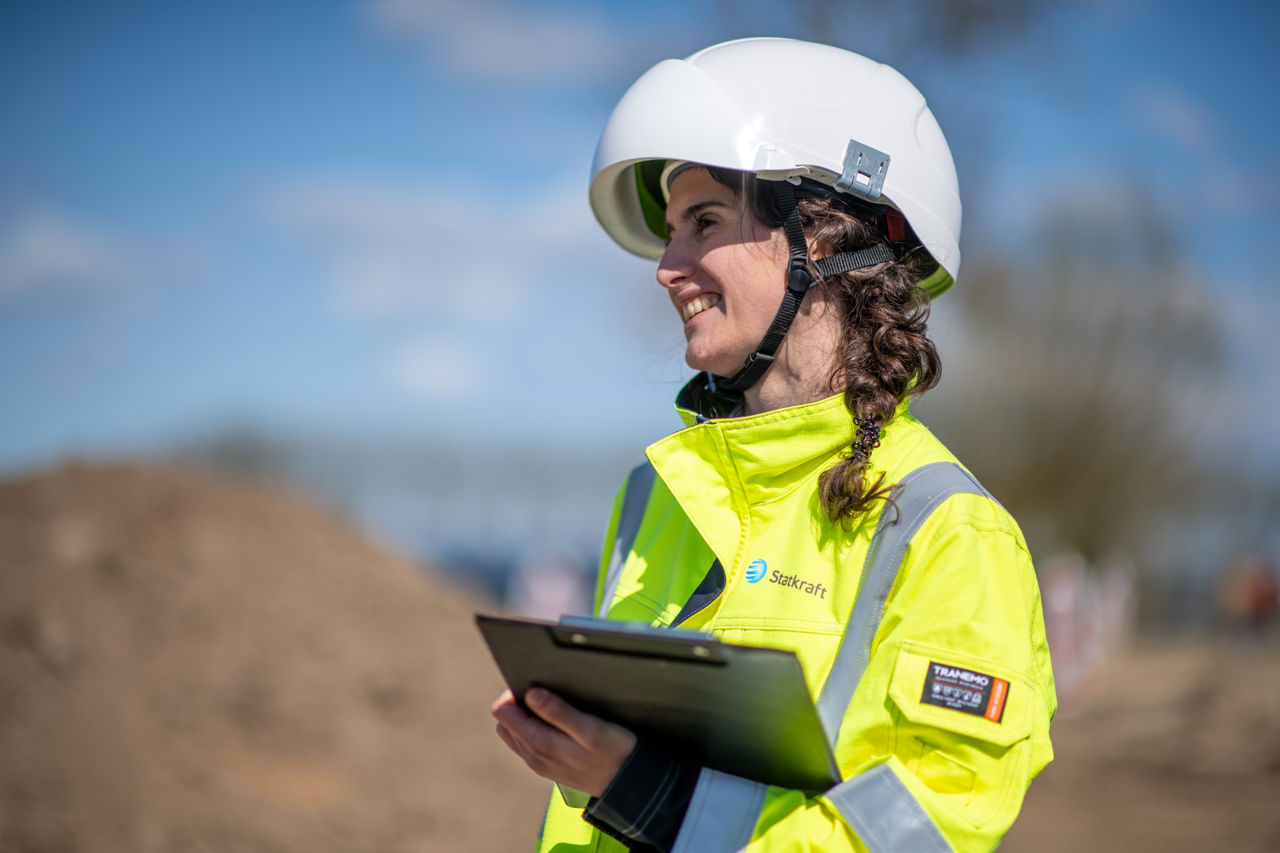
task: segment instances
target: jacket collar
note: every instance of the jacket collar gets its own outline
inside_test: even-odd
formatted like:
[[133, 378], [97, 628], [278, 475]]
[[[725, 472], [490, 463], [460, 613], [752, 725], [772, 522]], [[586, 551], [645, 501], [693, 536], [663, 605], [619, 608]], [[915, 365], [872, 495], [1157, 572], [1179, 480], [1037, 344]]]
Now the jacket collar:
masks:
[[[740, 395], [713, 394], [702, 373], [682, 389], [675, 404], [687, 427], [647, 447], [647, 455], [660, 477], [711, 548], [726, 566], [731, 566], [741, 539], [747, 533], [751, 507], [780, 498], [803, 486], [807, 502], [816, 489], [819, 475], [833, 465], [853, 441], [854, 427], [842, 395], [749, 416], [733, 417], [730, 413], [740, 411]], [[923, 427], [909, 414], [905, 400], [881, 435], [882, 444], [872, 454], [867, 474], [874, 478], [884, 471], [892, 477], [905, 462], [905, 454], [919, 439]], [[825, 519], [825, 512], [814, 502], [815, 511]]]
[[[688, 385], [677, 399], [677, 408], [687, 427], [648, 447], [647, 454], [656, 471], [713, 551], [727, 565], [731, 565], [752, 506], [773, 500], [806, 483], [814, 489], [818, 474], [832, 465], [840, 451], [853, 441], [853, 425], [841, 394], [814, 402], [743, 417], [710, 416], [679, 405], [690, 400]], [[702, 407], [702, 411], [714, 415], [731, 407]]]

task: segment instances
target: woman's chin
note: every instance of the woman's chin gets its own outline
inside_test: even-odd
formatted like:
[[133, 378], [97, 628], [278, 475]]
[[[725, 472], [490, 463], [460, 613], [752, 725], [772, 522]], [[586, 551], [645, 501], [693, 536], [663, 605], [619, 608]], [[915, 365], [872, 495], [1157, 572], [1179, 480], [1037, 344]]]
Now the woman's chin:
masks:
[[686, 351], [686, 365], [696, 371], [703, 371], [720, 376], [732, 376], [740, 370], [745, 360], [734, 361], [730, 359], [702, 356], [690, 351]]

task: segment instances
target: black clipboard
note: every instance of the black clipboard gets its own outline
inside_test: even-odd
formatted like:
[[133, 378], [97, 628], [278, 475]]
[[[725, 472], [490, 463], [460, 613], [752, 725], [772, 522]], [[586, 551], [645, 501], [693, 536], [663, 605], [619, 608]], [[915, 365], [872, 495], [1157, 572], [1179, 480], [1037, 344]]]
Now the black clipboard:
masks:
[[841, 780], [825, 731], [807, 689], [798, 658], [790, 651], [723, 643], [705, 634], [608, 620], [567, 618], [558, 623], [476, 614], [476, 621], [507, 684], [520, 703], [531, 686], [547, 687], [580, 709], [623, 725], [681, 759], [768, 784], [820, 794]]

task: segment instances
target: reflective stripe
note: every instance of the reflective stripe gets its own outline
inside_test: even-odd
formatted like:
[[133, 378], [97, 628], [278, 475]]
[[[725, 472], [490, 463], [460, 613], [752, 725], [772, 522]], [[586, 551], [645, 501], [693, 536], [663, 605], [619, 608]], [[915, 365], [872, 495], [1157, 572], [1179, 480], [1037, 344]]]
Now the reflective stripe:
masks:
[[901, 780], [887, 764], [881, 764], [831, 789], [824, 795], [836, 808], [844, 819], [873, 853], [952, 853], [952, 849], [931, 819]]
[[767, 789], [767, 785], [703, 767], [700, 774], [686, 814], [672, 849], [672, 853], [715, 853], [740, 850], [750, 842]]
[[603, 590], [599, 605], [598, 617], [606, 617], [616, 591], [626, 559], [634, 544], [656, 476], [656, 469], [647, 461], [632, 470], [629, 476], [619, 514], [609, 566], [603, 584]]
[[893, 502], [885, 505], [867, 553], [854, 607], [846, 630], [818, 702], [818, 713], [834, 749], [842, 720], [868, 664], [872, 645], [883, 615], [885, 605], [909, 543], [922, 524], [937, 507], [951, 495], [963, 493], [989, 495], [977, 481], [956, 463], [936, 462], [917, 468], [905, 476], [894, 489]]

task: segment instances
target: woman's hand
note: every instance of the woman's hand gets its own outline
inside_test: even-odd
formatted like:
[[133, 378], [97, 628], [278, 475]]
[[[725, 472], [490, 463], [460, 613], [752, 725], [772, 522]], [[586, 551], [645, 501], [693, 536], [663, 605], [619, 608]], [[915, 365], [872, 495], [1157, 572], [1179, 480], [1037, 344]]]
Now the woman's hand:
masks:
[[601, 796], [635, 746], [636, 738], [631, 731], [595, 716], [578, 711], [556, 695], [539, 688], [531, 688], [524, 699], [534, 714], [529, 714], [520, 708], [510, 690], [504, 691], [491, 706], [491, 712], [498, 722], [497, 734], [536, 774], [596, 797]]

